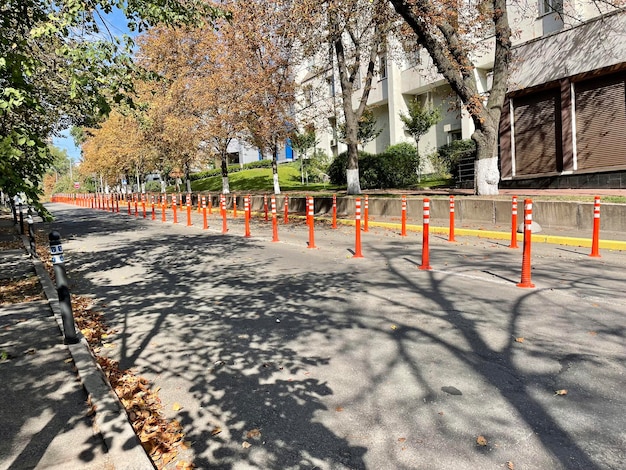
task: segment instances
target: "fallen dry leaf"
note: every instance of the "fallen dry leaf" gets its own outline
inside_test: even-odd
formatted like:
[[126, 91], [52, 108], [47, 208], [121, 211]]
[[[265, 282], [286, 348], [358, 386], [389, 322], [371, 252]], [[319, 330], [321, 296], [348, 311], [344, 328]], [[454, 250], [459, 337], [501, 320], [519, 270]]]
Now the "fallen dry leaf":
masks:
[[195, 468], [193, 463], [185, 461], [179, 461], [176, 465], [176, 469], [179, 470], [190, 470], [194, 468]]
[[73, 361], [73, 359], [71, 358], [67, 358], [69, 359], [64, 360], [64, 363], [69, 363]]
[[519, 337], [514, 340], [519, 343], [523, 343], [524, 342], [524, 338], [523, 337]]
[[251, 444], [245, 441], [242, 443], [242, 447], [245, 449], [249, 448], [250, 446], [251, 448]]
[[246, 438], [249, 439], [258, 439], [261, 437], [261, 433], [259, 429], [255, 428], [246, 433]]
[[192, 444], [191, 441], [183, 441], [181, 444], [181, 448], [184, 450], [190, 449]]
[[398, 329], [397, 325], [391, 325], [391, 329], [394, 330]]
[[486, 446], [487, 444], [487, 439], [483, 436], [482, 435], [477, 437], [476, 442], [479, 446]]
[[506, 464], [507, 469], [510, 470], [514, 470], [514, 465], [512, 461], [507, 461]]
[[172, 410], [174, 411], [178, 411], [182, 409], [183, 408], [179, 403], [175, 402], [172, 406]]
[[402, 443], [406, 441], [406, 438], [404, 437], [400, 437], [402, 438], [398, 438], [398, 442]]
[[344, 408], [339, 406], [335, 408], [335, 411], [338, 412], [343, 412], [344, 410]]
[[214, 436], [220, 434], [222, 431], [223, 430], [219, 427], [217, 427], [211, 431], [211, 435]]
[[565, 389], [555, 390], [555, 395], [557, 395], [562, 396], [567, 395], [568, 391]]

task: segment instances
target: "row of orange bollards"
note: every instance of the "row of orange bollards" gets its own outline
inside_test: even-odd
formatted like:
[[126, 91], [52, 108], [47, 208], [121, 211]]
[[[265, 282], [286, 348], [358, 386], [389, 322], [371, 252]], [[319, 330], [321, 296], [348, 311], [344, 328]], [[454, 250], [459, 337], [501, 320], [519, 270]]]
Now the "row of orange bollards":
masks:
[[[532, 203], [528, 198], [524, 203], [524, 220], [522, 270], [521, 279], [517, 286], [527, 288], [535, 287], [531, 280]], [[121, 198], [117, 195], [74, 195], [54, 195], [52, 202], [66, 202], [85, 207], [89, 207], [119, 213], [119, 202]], [[355, 217], [356, 233], [354, 258], [362, 258], [361, 231], [368, 232], [368, 196], [364, 196], [363, 204], [361, 198], [355, 199]], [[431, 270], [430, 261], [429, 229], [430, 223], [430, 200], [426, 197], [423, 201], [423, 225], [422, 260], [419, 270]], [[594, 198], [594, 214], [592, 248], [590, 256], [599, 258], [600, 196]], [[306, 196], [306, 221], [309, 228], [308, 248], [315, 248], [314, 231], [314, 198]], [[131, 215], [131, 203], [134, 204], [134, 216], [139, 217], [139, 205], [140, 201], [143, 219], [147, 218], [146, 195], [135, 195], [126, 199], [128, 215]], [[511, 239], [510, 248], [517, 248], [517, 215], [518, 207], [517, 196], [513, 196], [511, 207]], [[278, 242], [278, 229], [276, 197], [271, 195], [272, 242]], [[454, 196], [450, 196], [449, 207], [449, 234], [448, 241], [455, 242], [454, 229], [455, 203]], [[250, 238], [251, 196], [249, 195], [244, 198], [245, 236]], [[226, 203], [226, 195], [220, 194], [220, 210], [222, 218], [222, 233], [228, 233]], [[406, 236], [407, 208], [406, 196], [402, 195], [401, 236]], [[206, 196], [202, 196], [198, 203], [198, 209], [203, 215], [203, 229], [208, 229]], [[187, 212], [187, 226], [192, 226], [191, 212], [192, 206], [191, 195], [187, 194], [185, 201]], [[332, 214], [332, 228], [337, 229], [337, 204], [336, 195], [333, 195]], [[167, 198], [161, 196], [161, 221], [166, 222]], [[173, 223], [177, 223], [177, 196], [172, 194]], [[268, 196], [264, 195], [263, 206], [265, 221], [269, 220]], [[288, 223], [289, 213], [289, 205], [287, 197], [284, 199], [284, 223]], [[155, 204], [155, 196], [151, 196], [151, 219], [156, 221]], [[233, 217], [236, 217], [236, 202], [233, 202]], [[211, 214], [211, 197], [207, 208]], [[182, 207], [182, 195], [179, 199]], [[360, 227], [363, 219], [363, 229]]]

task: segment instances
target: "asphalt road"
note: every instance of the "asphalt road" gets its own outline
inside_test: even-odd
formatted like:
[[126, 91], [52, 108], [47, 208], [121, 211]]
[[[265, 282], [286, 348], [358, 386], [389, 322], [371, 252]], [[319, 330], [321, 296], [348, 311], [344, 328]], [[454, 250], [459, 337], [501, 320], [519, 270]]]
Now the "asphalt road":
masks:
[[242, 218], [222, 236], [220, 220], [212, 218], [206, 232], [197, 213], [192, 227], [171, 224], [59, 204], [50, 205], [56, 220], [52, 225], [63, 237], [67, 268], [76, 294], [93, 296], [115, 333], [109, 338], [108, 354], [158, 386], [167, 416], [180, 420], [192, 447], [181, 458], [193, 461], [198, 468], [258, 469], [503, 469], [509, 461], [515, 469], [619, 469], [626, 460], [625, 334], [626, 328], [626, 252], [602, 252], [602, 258], [589, 258], [587, 249], [534, 243], [532, 252], [534, 289], [519, 288], [522, 253], [502, 242], [458, 236], [458, 243], [449, 243], [442, 237], [431, 237], [430, 271], [420, 270], [422, 233], [401, 237], [397, 232], [379, 229], [362, 234], [364, 259], [353, 259], [354, 227], [316, 229], [314, 249], [307, 249], [308, 230], [302, 223], [279, 227], [280, 243], [271, 242], [271, 225], [259, 220], [253, 222], [252, 238], [244, 239]]

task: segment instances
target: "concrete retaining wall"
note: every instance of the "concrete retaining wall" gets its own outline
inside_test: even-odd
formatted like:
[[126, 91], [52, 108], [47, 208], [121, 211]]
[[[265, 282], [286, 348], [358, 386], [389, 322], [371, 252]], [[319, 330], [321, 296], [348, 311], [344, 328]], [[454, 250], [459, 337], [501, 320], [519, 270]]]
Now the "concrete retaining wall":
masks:
[[[557, 201], [533, 201], [533, 219], [545, 228], [570, 228], [578, 230], [591, 230], [593, 225], [593, 203]], [[471, 222], [478, 223], [503, 224], [509, 223], [511, 219], [511, 202], [506, 200], [498, 200], [474, 197], [455, 197], [455, 219], [456, 223]], [[626, 204], [602, 203], [601, 208], [601, 230], [626, 232]], [[369, 197], [369, 214], [373, 217], [383, 217], [392, 221], [399, 221], [401, 216], [401, 199], [388, 197]], [[421, 225], [423, 209], [423, 198], [407, 197], [407, 216], [411, 224]], [[431, 219], [447, 220], [449, 216], [449, 198], [431, 198]], [[352, 217], [355, 209], [355, 197], [337, 197], [337, 212], [339, 217]], [[315, 215], [330, 215], [332, 211], [332, 197], [315, 197]], [[305, 213], [305, 198], [289, 196], [289, 213]], [[263, 211], [263, 196], [253, 196], [252, 207], [253, 211]], [[280, 195], [276, 197], [278, 214], [283, 214], [284, 196]], [[521, 223], [523, 219], [523, 198], [518, 203], [518, 219]], [[243, 211], [243, 196], [237, 196], [237, 208]], [[227, 197], [227, 207], [232, 208], [232, 195]], [[213, 206], [217, 207], [219, 196], [213, 195]], [[268, 194], [268, 205], [271, 211], [270, 198]]]

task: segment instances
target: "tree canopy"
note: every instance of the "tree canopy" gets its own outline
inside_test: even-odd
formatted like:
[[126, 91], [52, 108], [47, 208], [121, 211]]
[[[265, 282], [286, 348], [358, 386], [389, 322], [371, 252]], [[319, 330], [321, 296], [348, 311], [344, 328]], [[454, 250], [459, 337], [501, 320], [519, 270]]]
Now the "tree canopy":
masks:
[[119, 7], [128, 19], [128, 29], [140, 31], [156, 24], [197, 23], [205, 19], [219, 16], [221, 11], [201, 0], [190, 0], [183, 2], [163, 2], [159, 0], [138, 0], [134, 1], [98, 0], [86, 3], [80, 0], [61, 0], [53, 3], [43, 0], [6, 0], [0, 8], [0, 188], [8, 194], [24, 193], [35, 203], [40, 193], [39, 182], [52, 160], [47, 142], [50, 138], [71, 125], [91, 126], [110, 111], [111, 105], [127, 99], [132, 88], [131, 73], [133, 66], [130, 55], [134, 43], [130, 38], [113, 36], [108, 29], [104, 15]]

